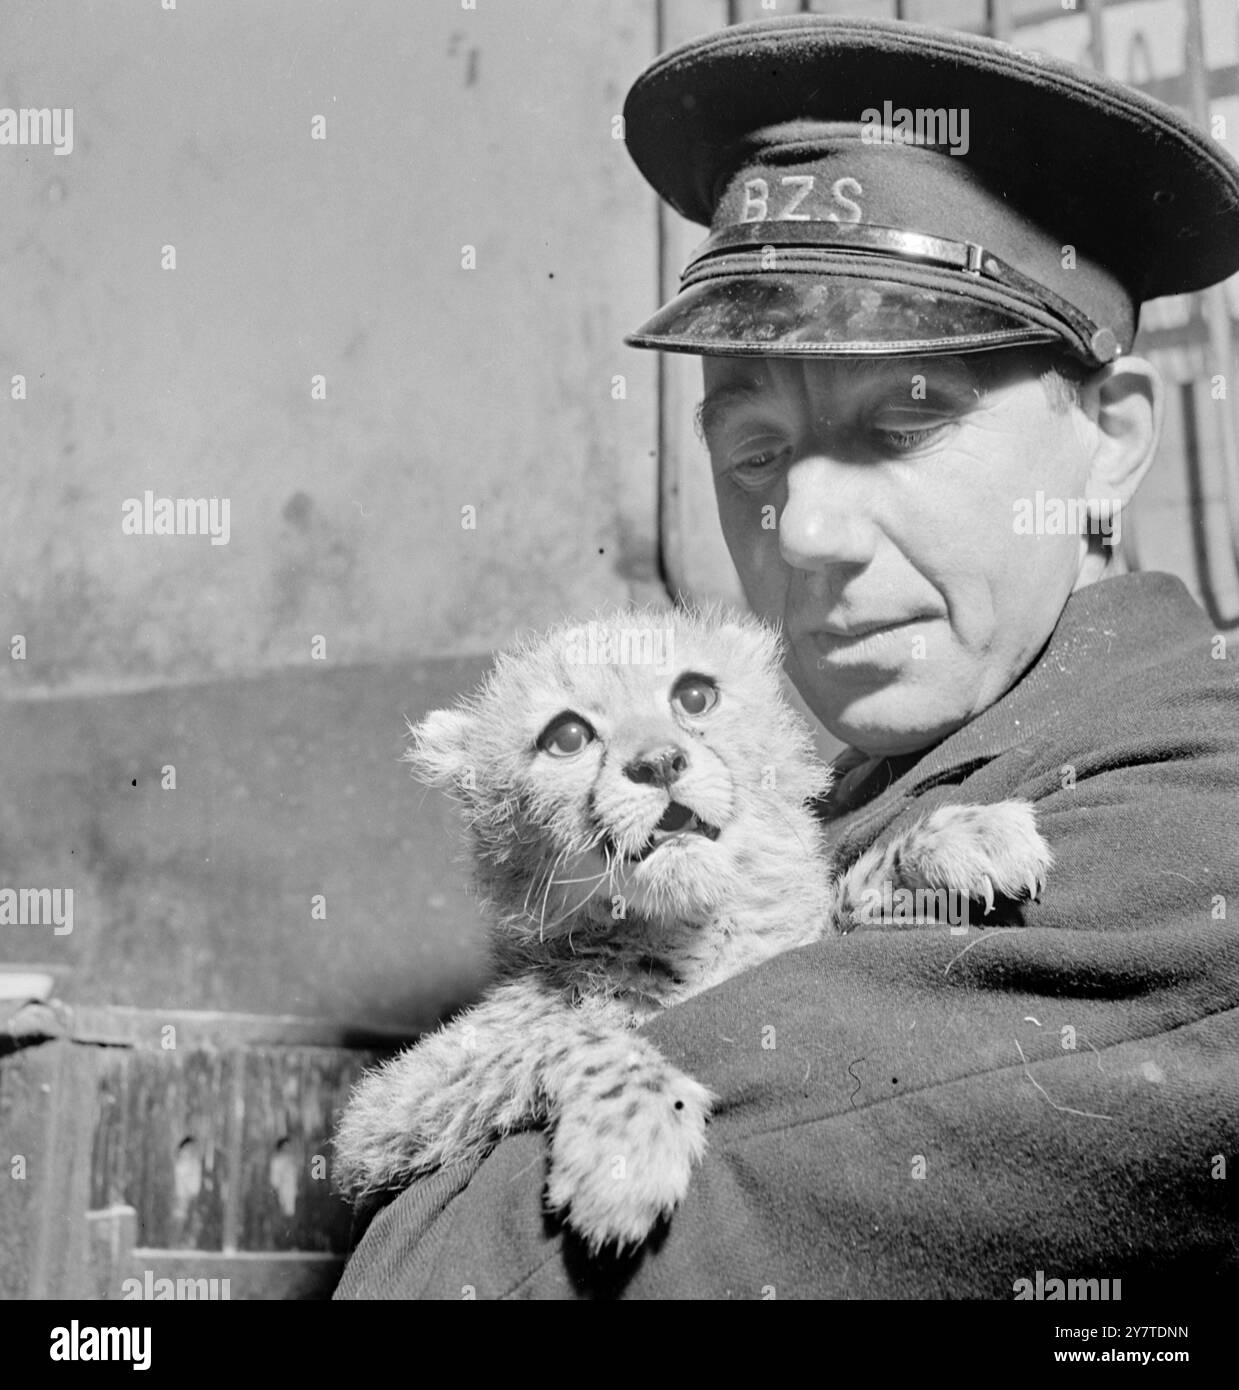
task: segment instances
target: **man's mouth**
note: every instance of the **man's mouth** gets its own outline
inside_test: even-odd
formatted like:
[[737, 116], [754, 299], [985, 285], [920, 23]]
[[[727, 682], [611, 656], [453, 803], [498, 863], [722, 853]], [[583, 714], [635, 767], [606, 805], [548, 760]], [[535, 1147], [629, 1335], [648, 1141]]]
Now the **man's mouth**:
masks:
[[874, 619], [849, 623], [823, 623], [806, 632], [808, 652], [814, 654], [816, 667], [820, 671], [828, 668], [838, 675], [850, 671], [869, 672], [875, 669], [889, 670], [902, 665], [911, 651], [914, 638], [919, 634], [924, 640], [927, 623], [934, 621], [929, 615], [916, 614], [891, 620]]
[[862, 621], [830, 623], [824, 623], [811, 634], [820, 639], [826, 639], [837, 642], [842, 641], [858, 640], [896, 629], [922, 620], [922, 615], [914, 615], [908, 617]]
[[626, 857], [627, 862], [632, 863], [643, 861], [669, 841], [686, 839], [692, 836], [701, 836], [711, 841], [717, 840], [721, 829], [704, 821], [690, 808], [680, 803], [671, 801], [645, 844], [636, 852]]

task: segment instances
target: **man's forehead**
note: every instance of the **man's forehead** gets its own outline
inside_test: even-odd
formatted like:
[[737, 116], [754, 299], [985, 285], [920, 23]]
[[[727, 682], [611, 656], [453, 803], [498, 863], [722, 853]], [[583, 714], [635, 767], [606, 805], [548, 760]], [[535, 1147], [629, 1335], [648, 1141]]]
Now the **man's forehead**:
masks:
[[806, 359], [702, 357], [705, 396], [698, 410], [704, 425], [723, 408], [782, 395], [813, 397], [823, 393], [879, 392], [906, 386], [910, 393], [914, 387], [932, 388], [935, 384], [980, 389], [981, 373], [967, 355], [935, 355], [926, 357]]

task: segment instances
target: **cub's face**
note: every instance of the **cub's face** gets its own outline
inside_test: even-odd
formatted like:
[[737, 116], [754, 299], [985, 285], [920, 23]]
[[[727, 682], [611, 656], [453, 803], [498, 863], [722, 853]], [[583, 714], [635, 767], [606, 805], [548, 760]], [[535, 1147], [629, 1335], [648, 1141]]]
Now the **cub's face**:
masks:
[[565, 933], [584, 917], [601, 922], [636, 914], [647, 919], [703, 920], [726, 898], [766, 837], [789, 834], [787, 812], [823, 789], [829, 776], [813, 755], [811, 735], [780, 693], [778, 638], [753, 619], [639, 609], [583, 624], [563, 625], [501, 657], [479, 693], [455, 709], [435, 712], [415, 729], [411, 760], [422, 779], [455, 788], [466, 806], [481, 883], [511, 925], [515, 916], [543, 933]]

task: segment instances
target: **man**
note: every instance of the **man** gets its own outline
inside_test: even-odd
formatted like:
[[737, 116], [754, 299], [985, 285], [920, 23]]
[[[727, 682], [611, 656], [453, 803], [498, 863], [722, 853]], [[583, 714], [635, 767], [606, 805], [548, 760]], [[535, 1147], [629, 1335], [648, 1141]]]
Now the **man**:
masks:
[[1044, 1297], [1055, 1280], [1117, 1280], [1129, 1300], [1239, 1273], [1239, 1207], [1226, 1171], [1239, 1157], [1239, 956], [1233, 924], [1239, 890], [1239, 715], [1235, 655], [1173, 577], [1123, 574], [1112, 540], [1154, 454], [1163, 390], [1150, 364], [1129, 355], [1141, 300], [1209, 285], [1239, 268], [1239, 169], [1173, 112], [1107, 80], [991, 42], [907, 26], [804, 17], [732, 28], [662, 57], [635, 84], [625, 110], [629, 148], [643, 174], [675, 208], [712, 228], [673, 299], [630, 342], [702, 355], [705, 390], [700, 416], [727, 540], [753, 610], [784, 625], [790, 676], [825, 726], [848, 743], [825, 814], [844, 861], [940, 804], [1028, 798], [1056, 858], [1041, 902], [1001, 902], [967, 933], [889, 925], [856, 932], [841, 946], [794, 951], [666, 1013], [646, 1029], [665, 1054], [719, 1095], [707, 1156], [665, 1235], [634, 1258], [593, 1264], [541, 1210], [545, 1138], [516, 1135], [471, 1170], [440, 1173], [408, 1190], [376, 1218], [346, 1272], [340, 1297]]

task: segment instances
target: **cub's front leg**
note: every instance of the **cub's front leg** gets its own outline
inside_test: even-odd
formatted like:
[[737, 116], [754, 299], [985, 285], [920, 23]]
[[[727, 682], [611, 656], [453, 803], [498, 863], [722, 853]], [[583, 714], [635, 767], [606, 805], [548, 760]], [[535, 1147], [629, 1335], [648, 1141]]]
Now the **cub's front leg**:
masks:
[[497, 987], [476, 1007], [363, 1078], [346, 1107], [335, 1140], [337, 1184], [358, 1194], [400, 1185], [419, 1173], [481, 1153], [503, 1134], [549, 1120], [553, 1128], [548, 1200], [595, 1251], [607, 1243], [638, 1244], [686, 1193], [693, 1164], [705, 1149], [704, 1128], [711, 1098], [702, 1086], [669, 1065], [651, 1044], [630, 1032], [620, 1009], [591, 1001], [575, 1009], [537, 980], [524, 980]]
[[419, 1174], [473, 1157], [486, 1149], [501, 1135], [545, 1119], [545, 1109], [538, 1083], [537, 1054], [527, 1029], [545, 1020], [549, 1003], [522, 986], [504, 986], [491, 991], [482, 1002], [365, 1075], [352, 1092], [336, 1131], [334, 1176], [338, 1188], [356, 1195], [401, 1186]]

